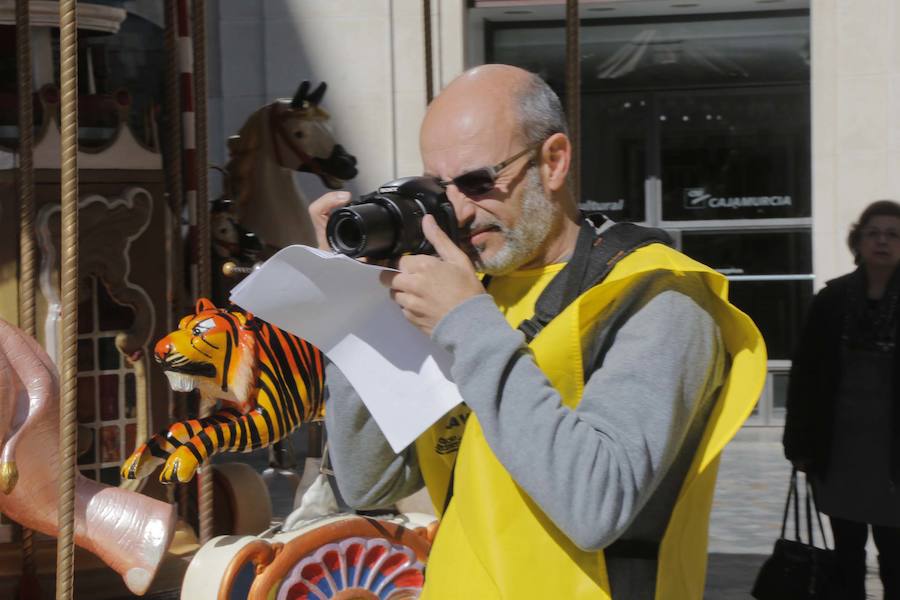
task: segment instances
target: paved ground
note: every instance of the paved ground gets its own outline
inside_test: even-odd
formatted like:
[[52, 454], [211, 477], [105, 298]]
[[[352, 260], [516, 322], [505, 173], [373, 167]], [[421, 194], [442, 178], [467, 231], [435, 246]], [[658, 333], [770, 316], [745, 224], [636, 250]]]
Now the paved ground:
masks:
[[[771, 551], [774, 541], [779, 535], [790, 470], [789, 463], [784, 459], [780, 442], [770, 441], [746, 441], [736, 440], [726, 447], [721, 464], [710, 526], [710, 555], [705, 600], [746, 600], [752, 598], [749, 592], [761, 564]], [[869, 562], [869, 574], [867, 580], [868, 597], [875, 600], [882, 598], [882, 587], [877, 575], [876, 552], [870, 540], [868, 556]], [[826, 535], [831, 539], [826, 518]]]
[[[750, 590], [760, 566], [770, 552], [779, 533], [789, 474], [789, 464], [783, 459], [778, 430], [759, 433], [745, 429], [726, 449], [722, 459], [710, 527], [710, 552], [705, 600], [752, 600]], [[875, 551], [870, 542], [867, 587], [870, 599], [881, 599], [881, 585], [875, 569]], [[290, 498], [277, 494], [274, 499], [276, 516], [289, 510]], [[266, 454], [255, 452], [251, 460], [258, 468], [265, 468]], [[174, 600], [176, 595], [159, 595], [154, 600]], [[826, 534], [830, 537], [826, 520]]]

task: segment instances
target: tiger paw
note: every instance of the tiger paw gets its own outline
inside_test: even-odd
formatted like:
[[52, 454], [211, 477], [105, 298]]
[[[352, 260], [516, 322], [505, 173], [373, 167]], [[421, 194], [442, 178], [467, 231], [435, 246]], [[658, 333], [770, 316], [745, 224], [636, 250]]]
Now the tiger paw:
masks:
[[146, 444], [142, 444], [135, 452], [131, 454], [128, 458], [122, 465], [120, 473], [123, 479], [141, 479], [149, 475], [163, 460], [152, 455], [150, 450]]
[[199, 465], [197, 459], [187, 446], [181, 446], [169, 456], [160, 475], [160, 481], [164, 483], [187, 482], [192, 479]]

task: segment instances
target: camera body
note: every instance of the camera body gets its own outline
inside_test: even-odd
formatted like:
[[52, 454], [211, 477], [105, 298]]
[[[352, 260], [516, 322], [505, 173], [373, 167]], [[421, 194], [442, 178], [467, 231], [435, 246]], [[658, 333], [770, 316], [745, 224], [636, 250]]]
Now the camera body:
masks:
[[433, 177], [407, 177], [387, 182], [376, 191], [362, 196], [330, 214], [326, 227], [326, 233], [329, 244], [337, 252], [355, 258], [365, 257], [375, 259], [396, 258], [405, 254], [433, 254], [434, 250], [422, 232], [422, 218], [427, 214], [431, 214], [441, 229], [458, 245], [459, 231], [454, 210], [443, 187]]

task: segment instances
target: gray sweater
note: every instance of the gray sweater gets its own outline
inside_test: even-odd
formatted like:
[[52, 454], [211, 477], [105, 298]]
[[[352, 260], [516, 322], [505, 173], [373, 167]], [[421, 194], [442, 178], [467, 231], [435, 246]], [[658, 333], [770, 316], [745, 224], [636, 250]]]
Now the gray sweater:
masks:
[[[467, 405], [476, 413], [491, 449], [513, 478], [572, 541], [585, 550], [603, 549], [618, 539], [659, 541], [727, 370], [728, 360], [721, 335], [709, 311], [714, 298], [696, 274], [678, 276], [662, 270], [644, 277], [627, 296], [618, 299], [601, 315], [585, 350], [594, 359], [580, 404], [574, 411], [562, 405], [558, 394], [524, 348], [524, 335], [509, 326], [487, 293], [470, 299], [446, 315], [433, 332], [433, 339], [453, 355], [452, 374]], [[388, 505], [423, 486], [413, 446], [395, 455], [351, 386], [334, 365], [327, 366], [328, 395], [326, 418], [330, 450], [340, 492], [349, 505], [360, 508]], [[655, 564], [648, 563], [644, 574], [630, 567], [619, 574], [610, 560], [611, 583], [618, 598], [639, 598], [652, 591], [646, 578], [655, 579]]]

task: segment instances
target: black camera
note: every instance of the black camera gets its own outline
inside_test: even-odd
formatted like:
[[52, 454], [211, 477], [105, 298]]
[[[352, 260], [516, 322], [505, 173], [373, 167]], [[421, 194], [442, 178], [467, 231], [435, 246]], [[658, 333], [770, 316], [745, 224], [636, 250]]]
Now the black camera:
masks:
[[422, 219], [426, 214], [431, 214], [441, 229], [458, 245], [459, 233], [454, 209], [447, 197], [444, 189], [434, 177], [407, 177], [391, 181], [379, 187], [377, 191], [364, 195], [330, 214], [326, 228], [327, 240], [335, 251], [354, 258], [365, 257], [378, 259], [399, 257], [404, 254], [433, 254], [434, 250], [423, 234], [421, 225]]

